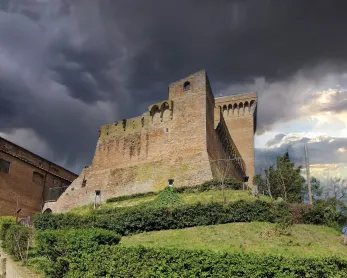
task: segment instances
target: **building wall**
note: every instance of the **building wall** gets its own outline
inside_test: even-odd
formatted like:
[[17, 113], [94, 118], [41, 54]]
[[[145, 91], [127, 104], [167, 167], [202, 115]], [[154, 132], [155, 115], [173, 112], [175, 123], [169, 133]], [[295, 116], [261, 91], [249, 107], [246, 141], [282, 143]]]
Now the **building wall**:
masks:
[[67, 187], [76, 176], [76, 175], [55, 164], [52, 163], [0, 137], [0, 159], [10, 162], [9, 172], [7, 173], [0, 171], [0, 216], [11, 215], [15, 215], [17, 208], [17, 200], [21, 209], [20, 216], [28, 216], [40, 211], [45, 201], [49, 200], [49, 189], [65, 185]]
[[[243, 176], [237, 167], [237, 163], [236, 159], [241, 156], [232, 140], [220, 108], [215, 106], [215, 101], [209, 82], [207, 82], [207, 110], [207, 123], [206, 127], [207, 133], [206, 138], [207, 144], [207, 148], [210, 164], [214, 179], [221, 180], [229, 178], [234, 178], [242, 180]], [[224, 142], [225, 140], [229, 142]]]
[[235, 95], [226, 97], [216, 98], [216, 105], [222, 112], [230, 134], [246, 165], [246, 173], [249, 178], [248, 186], [253, 186], [254, 168], [254, 135], [256, 127], [256, 113], [257, 97], [255, 93], [248, 93], [250, 94]]
[[[228, 119], [223, 117], [216, 103], [205, 71], [201, 71], [169, 85], [168, 91], [169, 99], [150, 106], [141, 116], [102, 126], [99, 132], [99, 136], [92, 164], [83, 170], [81, 174], [62, 195], [57, 202], [44, 205], [46, 209], [50, 208], [55, 212], [64, 212], [74, 207], [92, 203], [95, 199], [95, 190], [101, 190], [102, 201], [114, 196], [127, 195], [141, 192], [162, 190], [168, 183], [168, 179], [174, 179], [177, 187], [197, 184], [207, 180], [233, 177], [241, 180], [244, 176], [245, 167], [238, 149], [237, 142], [233, 140], [228, 123]], [[228, 170], [224, 171], [226, 165], [225, 160], [233, 161], [227, 165]]]

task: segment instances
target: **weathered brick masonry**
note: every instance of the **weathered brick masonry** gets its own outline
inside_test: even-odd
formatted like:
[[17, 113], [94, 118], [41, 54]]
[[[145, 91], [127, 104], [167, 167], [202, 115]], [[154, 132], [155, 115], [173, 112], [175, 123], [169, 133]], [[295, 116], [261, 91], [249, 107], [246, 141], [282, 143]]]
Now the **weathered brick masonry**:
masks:
[[[254, 173], [254, 157], [253, 135], [255, 130], [254, 113], [256, 105], [256, 94], [249, 94], [225, 98], [214, 98], [206, 72], [201, 71], [169, 85], [169, 99], [150, 106], [146, 112], [139, 117], [133, 118], [102, 126], [100, 130], [94, 158], [91, 165], [83, 170], [78, 179], [75, 180], [57, 202], [46, 203], [45, 208], [49, 208], [56, 212], [66, 211], [73, 207], [92, 203], [95, 197], [95, 190], [101, 190], [103, 200], [110, 197], [141, 192], [159, 190], [165, 187], [170, 179], [174, 179], [176, 186], [184, 186], [197, 184], [207, 180], [232, 177], [242, 180], [247, 175], [252, 177]], [[223, 112], [224, 106], [234, 103], [238, 105], [232, 110], [233, 116]], [[243, 156], [247, 156], [247, 161]]]
[[44, 202], [59, 198], [59, 193], [66, 189], [77, 176], [77, 175], [65, 169], [38, 156], [23, 148], [0, 137], [0, 216], [14, 216], [17, 209], [17, 200], [18, 206], [21, 210], [19, 216], [29, 216], [36, 212], [40, 212]]

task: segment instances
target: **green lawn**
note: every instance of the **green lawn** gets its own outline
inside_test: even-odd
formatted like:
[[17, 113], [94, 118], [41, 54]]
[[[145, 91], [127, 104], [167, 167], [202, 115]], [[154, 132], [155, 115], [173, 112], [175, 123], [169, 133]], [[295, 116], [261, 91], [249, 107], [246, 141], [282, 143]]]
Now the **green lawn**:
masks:
[[140, 245], [151, 247], [185, 248], [192, 249], [207, 249], [215, 251], [257, 253], [263, 253], [277, 255], [303, 257], [318, 257], [331, 256], [335, 255], [347, 259], [347, 247], [342, 244], [339, 232], [331, 228], [323, 226], [307, 225], [294, 225], [291, 236], [279, 236], [274, 233], [274, 224], [268, 223], [253, 222], [251, 223], [235, 223], [211, 226], [206, 226], [189, 228], [178, 230], [171, 230], [151, 232], [139, 234], [122, 238], [121, 244], [125, 246]]
[[[222, 202], [222, 191], [218, 190], [211, 190], [206, 192], [194, 193], [183, 193], [179, 194], [181, 197], [184, 203], [189, 203], [191, 204], [200, 202], [203, 203], [218, 202]], [[103, 203], [100, 207], [101, 209], [106, 208], [133, 206], [147, 203], [155, 199], [157, 196], [149, 196], [147, 197], [137, 198], [111, 203]], [[251, 201], [256, 199], [251, 196], [249, 191], [237, 190], [224, 190], [225, 196], [227, 202], [233, 202], [238, 200], [242, 200]], [[70, 211], [77, 214], [86, 214], [92, 211], [92, 205], [74, 208]], [[266, 201], [271, 199], [266, 196], [260, 196], [259, 199]]]

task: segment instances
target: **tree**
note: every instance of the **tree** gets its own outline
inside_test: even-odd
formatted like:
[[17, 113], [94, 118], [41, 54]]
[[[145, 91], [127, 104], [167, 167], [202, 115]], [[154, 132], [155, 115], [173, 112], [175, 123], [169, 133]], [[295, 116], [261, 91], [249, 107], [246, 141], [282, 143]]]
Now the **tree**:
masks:
[[324, 197], [327, 198], [332, 197], [338, 200], [345, 202], [347, 201], [347, 181], [343, 179], [335, 177], [333, 177], [328, 179], [324, 187], [323, 191], [324, 193]]
[[[312, 198], [315, 200], [319, 199], [319, 197], [321, 197], [323, 193], [323, 188], [321, 184], [321, 181], [314, 177], [311, 177], [311, 183], [310, 181], [311, 187]], [[308, 196], [308, 190], [307, 183], [305, 183], [302, 189], [302, 192], [304, 201], [308, 201], [309, 197]]]
[[300, 174], [302, 166], [295, 168], [293, 163], [290, 160], [288, 152], [287, 152], [282, 156], [277, 157], [276, 165], [273, 165], [264, 171], [263, 175], [256, 175], [254, 178], [254, 182], [258, 187], [259, 192], [262, 192], [268, 195], [272, 198], [281, 198], [285, 201], [290, 202], [301, 202], [303, 198], [302, 189], [305, 183], [305, 179]]

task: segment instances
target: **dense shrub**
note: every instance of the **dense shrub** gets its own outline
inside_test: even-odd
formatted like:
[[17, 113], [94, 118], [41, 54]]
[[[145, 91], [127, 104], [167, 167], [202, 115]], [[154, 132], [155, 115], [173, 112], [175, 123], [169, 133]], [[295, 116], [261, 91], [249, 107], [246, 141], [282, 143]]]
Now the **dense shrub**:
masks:
[[276, 201], [273, 205], [272, 209], [272, 213], [274, 217], [274, 222], [276, 223], [275, 228], [276, 232], [282, 235], [290, 235], [291, 233], [291, 229], [294, 223], [293, 222], [293, 215], [291, 210], [290, 209], [288, 204], [282, 201]]
[[3, 241], [5, 240], [6, 234], [11, 225], [14, 225], [15, 223], [15, 219], [14, 217], [4, 216], [2, 217], [0, 217], [0, 240]]
[[293, 223], [296, 224], [304, 223], [305, 221], [304, 216], [304, 212], [308, 211], [311, 207], [312, 206], [308, 204], [296, 203], [290, 203], [289, 202], [288, 207], [292, 215]]
[[268, 221], [274, 220], [271, 211], [271, 204], [258, 200], [253, 202], [241, 201], [224, 205], [219, 203], [199, 204], [190, 204], [172, 207], [130, 207], [119, 210], [114, 210], [113, 214], [81, 216], [69, 213], [65, 214], [40, 214], [35, 216], [34, 221], [34, 225], [38, 230], [53, 229], [80, 228], [95, 227], [111, 230], [122, 235], [126, 235], [130, 234], [156, 230], [177, 229], [196, 226], [221, 224], [235, 222]]
[[[173, 187], [173, 190], [178, 193], [188, 193], [201, 192], [208, 191], [213, 189], [217, 190], [221, 190], [222, 188], [227, 189], [234, 190], [238, 190], [242, 189], [243, 183], [240, 181], [232, 179], [227, 179], [223, 181], [223, 186], [221, 182], [222, 181], [214, 180], [208, 181], [201, 184], [191, 186], [177, 187]], [[116, 202], [132, 199], [145, 197], [150, 196], [154, 196], [160, 193], [160, 191], [158, 192], [149, 192], [126, 195], [115, 197], [110, 198], [106, 200], [107, 203]]]
[[[342, 277], [347, 277], [347, 261], [336, 258], [330, 258], [320, 259], [316, 258], [308, 259], [304, 259], [286, 258], [277, 256], [246, 254], [239, 254], [217, 253], [206, 251], [180, 250], [172, 249], [155, 249], [140, 247], [127, 248], [118, 246], [103, 246], [91, 253], [81, 252], [79, 256], [68, 257], [69, 267], [65, 276], [57, 276], [58, 270], [49, 277], [94, 277], [196, 277]], [[67, 266], [60, 262], [62, 268]]]
[[302, 214], [303, 222], [307, 224], [326, 225], [338, 229], [347, 222], [347, 216], [342, 213], [346, 210], [346, 206], [342, 202], [337, 200], [333, 198], [331, 198], [324, 200], [316, 200], [312, 206], [307, 207], [302, 210]]
[[32, 242], [33, 232], [32, 228], [26, 227], [21, 226], [16, 224], [11, 224], [6, 232], [5, 239], [3, 242], [3, 246], [7, 253], [11, 255], [16, 259], [26, 262], [28, 255], [29, 249]]
[[76, 229], [72, 230], [49, 230], [38, 232], [36, 235], [36, 256], [42, 256], [41, 261], [35, 263], [40, 265], [44, 268], [46, 273], [53, 277], [63, 277], [68, 270], [70, 263], [70, 258], [81, 256], [81, 254], [88, 254], [98, 250], [98, 247], [102, 245], [111, 245], [118, 244], [121, 237], [113, 232], [100, 229]]
[[161, 207], [164, 206], [172, 206], [179, 205], [183, 203], [179, 195], [173, 188], [169, 186], [164, 189], [165, 190], [160, 191], [156, 198], [156, 199], [153, 200], [149, 205]]

